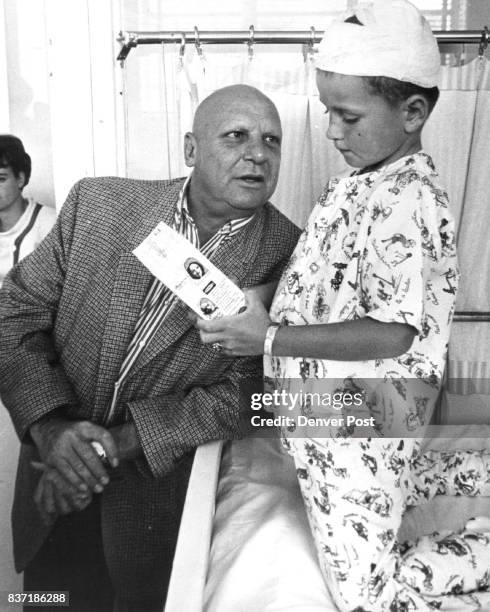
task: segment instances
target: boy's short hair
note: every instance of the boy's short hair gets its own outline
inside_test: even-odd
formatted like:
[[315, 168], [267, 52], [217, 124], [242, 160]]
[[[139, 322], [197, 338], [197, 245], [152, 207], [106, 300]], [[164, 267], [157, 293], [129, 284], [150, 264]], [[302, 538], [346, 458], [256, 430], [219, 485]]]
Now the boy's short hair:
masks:
[[0, 135], [0, 167], [5, 168], [10, 167], [12, 170], [17, 179], [22, 171], [25, 177], [24, 187], [28, 184], [31, 174], [31, 159], [25, 150], [22, 141], [18, 138], [12, 135]]
[[429, 113], [431, 113], [439, 97], [439, 87], [427, 88], [411, 83], [394, 79], [390, 77], [378, 76], [365, 76], [361, 77], [369, 88], [372, 93], [380, 96], [388, 102], [391, 106], [395, 106], [409, 97], [416, 94], [423, 96], [427, 101], [429, 108]]
[[[394, 107], [412, 95], [418, 94], [424, 96], [427, 101], [430, 113], [433, 109], [439, 97], [439, 91], [438, 87], [426, 88], [407, 82], [383, 76], [361, 76], [357, 78], [362, 79], [369, 89], [371, 94], [378, 95], [384, 99], [390, 106]], [[319, 73], [329, 74], [333, 72], [317, 69]]]

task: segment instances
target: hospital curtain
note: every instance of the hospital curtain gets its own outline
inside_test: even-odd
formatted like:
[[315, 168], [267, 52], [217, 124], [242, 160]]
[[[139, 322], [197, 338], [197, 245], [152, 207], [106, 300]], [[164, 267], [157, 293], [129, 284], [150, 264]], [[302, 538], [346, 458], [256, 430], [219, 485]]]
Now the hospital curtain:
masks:
[[[128, 176], [161, 176], [176, 177], [188, 173], [182, 158], [182, 143], [185, 132], [191, 129], [193, 112], [200, 100], [219, 87], [235, 83], [247, 83], [261, 89], [276, 103], [283, 123], [283, 147], [280, 178], [272, 202], [298, 225], [303, 226], [316, 198], [329, 177], [345, 170], [345, 162], [325, 136], [327, 121], [315, 90], [315, 78], [311, 55], [297, 46], [285, 47], [257, 46], [251, 55], [244, 46], [207, 46], [201, 56], [192, 45], [187, 48], [182, 59], [178, 45], [163, 45], [158, 52], [146, 51], [129, 61], [126, 77], [132, 88], [139, 87], [143, 92], [127, 99]], [[144, 147], [150, 137], [157, 147], [145, 152]], [[152, 78], [148, 77], [148, 65], [153, 62]]]
[[[219, 87], [235, 83], [247, 83], [258, 87], [272, 98], [280, 111], [284, 133], [282, 167], [277, 190], [272, 199], [277, 206], [299, 225], [303, 225], [315, 200], [328, 178], [347, 170], [344, 160], [326, 138], [327, 121], [316, 91], [311, 56], [308, 50], [293, 46], [256, 46], [251, 56], [244, 45], [207, 45], [200, 56], [193, 45], [186, 45], [183, 58], [178, 45], [163, 45], [158, 48], [139, 48], [132, 55], [126, 69], [127, 172], [129, 176], [154, 178], [182, 176], [187, 173], [182, 157], [183, 134], [191, 128], [193, 112], [201, 99]], [[444, 66], [440, 99], [424, 131], [424, 146], [432, 155], [450, 196], [453, 214], [459, 222], [466, 189], [470, 155], [474, 144], [477, 97], [481, 101], [488, 61], [479, 58], [461, 66]]]
[[[490, 151], [490, 62], [482, 58], [475, 61], [476, 91], [469, 152], [465, 173], [464, 188], [459, 221], [458, 246], [462, 277], [457, 305], [458, 311], [490, 311], [490, 244], [487, 231], [490, 226], [490, 177], [489, 173]], [[442, 421], [452, 423], [489, 422], [490, 408], [490, 322], [455, 322], [453, 326], [449, 349], [447, 393], [443, 407]], [[461, 106], [455, 107], [451, 125], [458, 123], [467, 111]]]

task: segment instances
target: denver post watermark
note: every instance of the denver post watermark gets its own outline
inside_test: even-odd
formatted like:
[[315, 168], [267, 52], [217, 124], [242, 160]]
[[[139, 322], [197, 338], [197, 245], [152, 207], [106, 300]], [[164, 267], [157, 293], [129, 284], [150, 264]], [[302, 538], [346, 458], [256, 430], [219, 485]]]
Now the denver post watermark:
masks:
[[[276, 389], [272, 392], [252, 393], [250, 401], [250, 406], [253, 411], [261, 411], [261, 414], [254, 414], [251, 418], [251, 427], [279, 427], [294, 431], [294, 427], [311, 427], [316, 428], [367, 427], [374, 428], [376, 424], [374, 416], [360, 416], [354, 412], [345, 414], [346, 409], [353, 409], [362, 407], [365, 399], [362, 392], [338, 392], [330, 393], [308, 392], [289, 392], [284, 389], [280, 390]], [[310, 414], [284, 414], [284, 409], [291, 413], [308, 406]], [[326, 408], [323, 415], [313, 416], [311, 412], [312, 407], [321, 408]], [[274, 416], [264, 416], [261, 410], [270, 408], [279, 413]], [[330, 409], [339, 412], [331, 414]]]

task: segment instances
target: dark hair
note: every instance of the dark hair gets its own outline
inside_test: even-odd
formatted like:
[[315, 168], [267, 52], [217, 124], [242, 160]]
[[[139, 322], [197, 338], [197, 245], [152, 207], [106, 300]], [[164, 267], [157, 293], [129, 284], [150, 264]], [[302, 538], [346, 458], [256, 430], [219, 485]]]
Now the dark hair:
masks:
[[24, 187], [28, 184], [31, 174], [31, 159], [25, 150], [22, 141], [18, 138], [12, 135], [0, 135], [0, 167], [5, 168], [10, 167], [12, 170], [17, 179], [22, 171], [25, 177]]
[[[393, 107], [405, 100], [412, 95], [422, 95], [427, 101], [429, 108], [429, 113], [432, 111], [439, 97], [439, 91], [438, 87], [427, 88], [416, 85], [412, 83], [401, 81], [393, 78], [381, 76], [364, 76], [363, 79], [373, 94], [383, 97], [388, 104]], [[344, 21], [347, 23], [363, 26], [355, 14]]]
[[432, 111], [439, 97], [439, 87], [425, 88], [409, 82], [401, 81], [393, 78], [381, 76], [364, 76], [363, 79], [373, 94], [381, 96], [392, 106], [396, 106], [403, 101], [413, 95], [420, 95], [426, 98], [429, 108], [429, 113]]

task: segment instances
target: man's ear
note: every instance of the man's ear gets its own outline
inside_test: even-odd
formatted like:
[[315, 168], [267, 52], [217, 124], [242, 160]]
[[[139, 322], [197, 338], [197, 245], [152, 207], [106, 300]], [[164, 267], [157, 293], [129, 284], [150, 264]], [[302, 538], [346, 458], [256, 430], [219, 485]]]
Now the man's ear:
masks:
[[195, 137], [192, 132], [187, 132], [184, 137], [184, 154], [185, 164], [189, 167], [194, 167], [196, 161], [197, 147], [197, 142]]
[[406, 99], [403, 103], [404, 123], [405, 133], [413, 133], [421, 130], [428, 118], [430, 114], [429, 104], [427, 99], [423, 95], [415, 94]]

